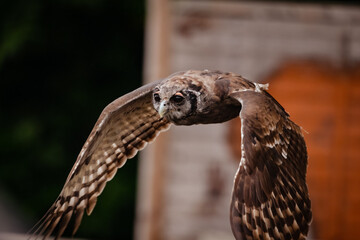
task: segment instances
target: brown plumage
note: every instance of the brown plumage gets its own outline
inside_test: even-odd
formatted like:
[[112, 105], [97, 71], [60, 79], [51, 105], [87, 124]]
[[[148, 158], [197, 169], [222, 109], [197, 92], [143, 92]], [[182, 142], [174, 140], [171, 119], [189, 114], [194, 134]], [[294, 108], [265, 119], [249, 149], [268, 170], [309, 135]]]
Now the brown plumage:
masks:
[[240, 115], [242, 126], [241, 134], [242, 154], [239, 167], [235, 177], [230, 212], [231, 227], [236, 239], [305, 239], [312, 216], [306, 181], [307, 154], [306, 147], [300, 128], [290, 120], [288, 115], [283, 108], [266, 90], [267, 85], [253, 83], [236, 74], [217, 71], [190, 71], [176, 73], [161, 81], [146, 85], [114, 101], [105, 108], [80, 153], [58, 198], [36, 227], [34, 234], [48, 237], [56, 229], [58, 238], [64, 232], [71, 218], [74, 218], [73, 234], [78, 229], [85, 210], [90, 215], [107, 181], [111, 180], [118, 168], [122, 167], [127, 159], [131, 158], [156, 137], [159, 132], [167, 129], [171, 124], [182, 125], [203, 124], [224, 122]]

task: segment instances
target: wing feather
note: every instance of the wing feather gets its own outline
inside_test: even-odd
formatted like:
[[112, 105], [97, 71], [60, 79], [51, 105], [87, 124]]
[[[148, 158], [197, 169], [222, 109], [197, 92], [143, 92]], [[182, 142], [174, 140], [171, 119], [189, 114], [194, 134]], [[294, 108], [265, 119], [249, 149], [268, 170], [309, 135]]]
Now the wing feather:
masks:
[[45, 235], [44, 239], [49, 236], [57, 229], [56, 239], [60, 237], [67, 227], [72, 217], [74, 217], [74, 222], [73, 235], [76, 232], [80, 225], [85, 209], [89, 216], [96, 205], [97, 198], [103, 190], [107, 181], [111, 180], [116, 173], [117, 169], [123, 166], [127, 159], [134, 157], [138, 151], [143, 149], [149, 142], [153, 141], [160, 131], [166, 130], [171, 124], [165, 119], [161, 118], [153, 107], [152, 100], [152, 90], [159, 82], [149, 84], [119, 98], [110, 104], [104, 109], [82, 149], [72, 169], [58, 198], [45, 215], [37, 225], [34, 234]]
[[235, 177], [231, 207], [231, 221], [232, 229], [236, 239], [305, 239], [311, 222], [311, 207], [306, 182], [307, 152], [303, 136], [299, 127], [289, 119], [289, 116], [284, 109], [271, 95], [264, 91], [250, 91], [232, 93], [230, 96], [238, 100], [242, 106], [240, 113], [242, 128], [242, 157], [237, 174]]

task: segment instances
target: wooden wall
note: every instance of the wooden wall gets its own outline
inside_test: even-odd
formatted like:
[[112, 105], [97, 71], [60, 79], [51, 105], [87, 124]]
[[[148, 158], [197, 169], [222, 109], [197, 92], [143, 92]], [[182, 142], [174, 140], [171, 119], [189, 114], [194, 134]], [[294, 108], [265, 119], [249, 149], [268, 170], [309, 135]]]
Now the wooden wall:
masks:
[[[343, 71], [340, 67], [360, 60], [360, 10], [356, 8], [278, 3], [274, 4], [225, 1], [186, 1], [148, 0], [149, 4], [145, 66], [145, 80], [150, 81], [176, 71], [190, 69], [216, 69], [238, 73], [253, 81], [270, 81], [270, 91], [288, 110], [295, 121], [310, 133], [306, 135], [310, 158], [308, 181], [314, 208], [314, 222], [312, 228], [316, 239], [349, 239], [358, 220], [359, 180], [357, 173], [359, 154], [359, 100], [358, 74], [354, 69]], [[236, 155], [232, 154], [236, 146], [240, 146], [240, 137], [235, 135], [229, 145], [229, 132], [239, 134], [239, 124], [226, 124], [185, 127], [174, 127], [144, 153], [140, 162], [137, 226], [135, 230], [136, 239], [147, 240], [186, 240], [233, 239], [229, 223], [229, 208], [233, 179], [238, 164]]]

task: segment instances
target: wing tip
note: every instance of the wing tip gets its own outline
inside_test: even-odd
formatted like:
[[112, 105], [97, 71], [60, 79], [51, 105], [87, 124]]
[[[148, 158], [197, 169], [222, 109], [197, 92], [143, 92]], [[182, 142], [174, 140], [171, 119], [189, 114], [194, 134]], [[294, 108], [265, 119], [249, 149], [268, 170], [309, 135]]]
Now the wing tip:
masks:
[[98, 196], [92, 195], [88, 201], [88, 204], [86, 209], [87, 215], [91, 215], [91, 214], [95, 207], [97, 201], [97, 197]]

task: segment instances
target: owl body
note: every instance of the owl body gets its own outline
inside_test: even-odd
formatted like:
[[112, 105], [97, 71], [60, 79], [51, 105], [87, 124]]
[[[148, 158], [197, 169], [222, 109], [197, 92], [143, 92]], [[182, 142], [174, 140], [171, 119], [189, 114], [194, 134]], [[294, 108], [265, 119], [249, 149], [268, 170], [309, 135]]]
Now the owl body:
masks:
[[171, 124], [182, 125], [204, 124], [225, 122], [236, 117], [241, 118], [241, 146], [242, 154], [235, 178], [230, 209], [230, 222], [235, 239], [305, 239], [311, 220], [311, 206], [306, 183], [307, 151], [300, 127], [293, 123], [284, 109], [266, 90], [268, 86], [249, 81], [234, 73], [224, 73], [220, 71], [202, 71], [190, 70], [176, 73], [161, 81], [146, 85], [114, 101], [104, 109], [79, 155], [58, 198], [37, 226], [34, 234], [49, 236], [57, 226], [57, 237], [61, 236], [73, 216], [74, 220], [74, 234], [78, 228], [85, 210], [90, 214], [107, 182], [112, 179], [118, 169], [156, 137], [160, 131], [166, 130]]

